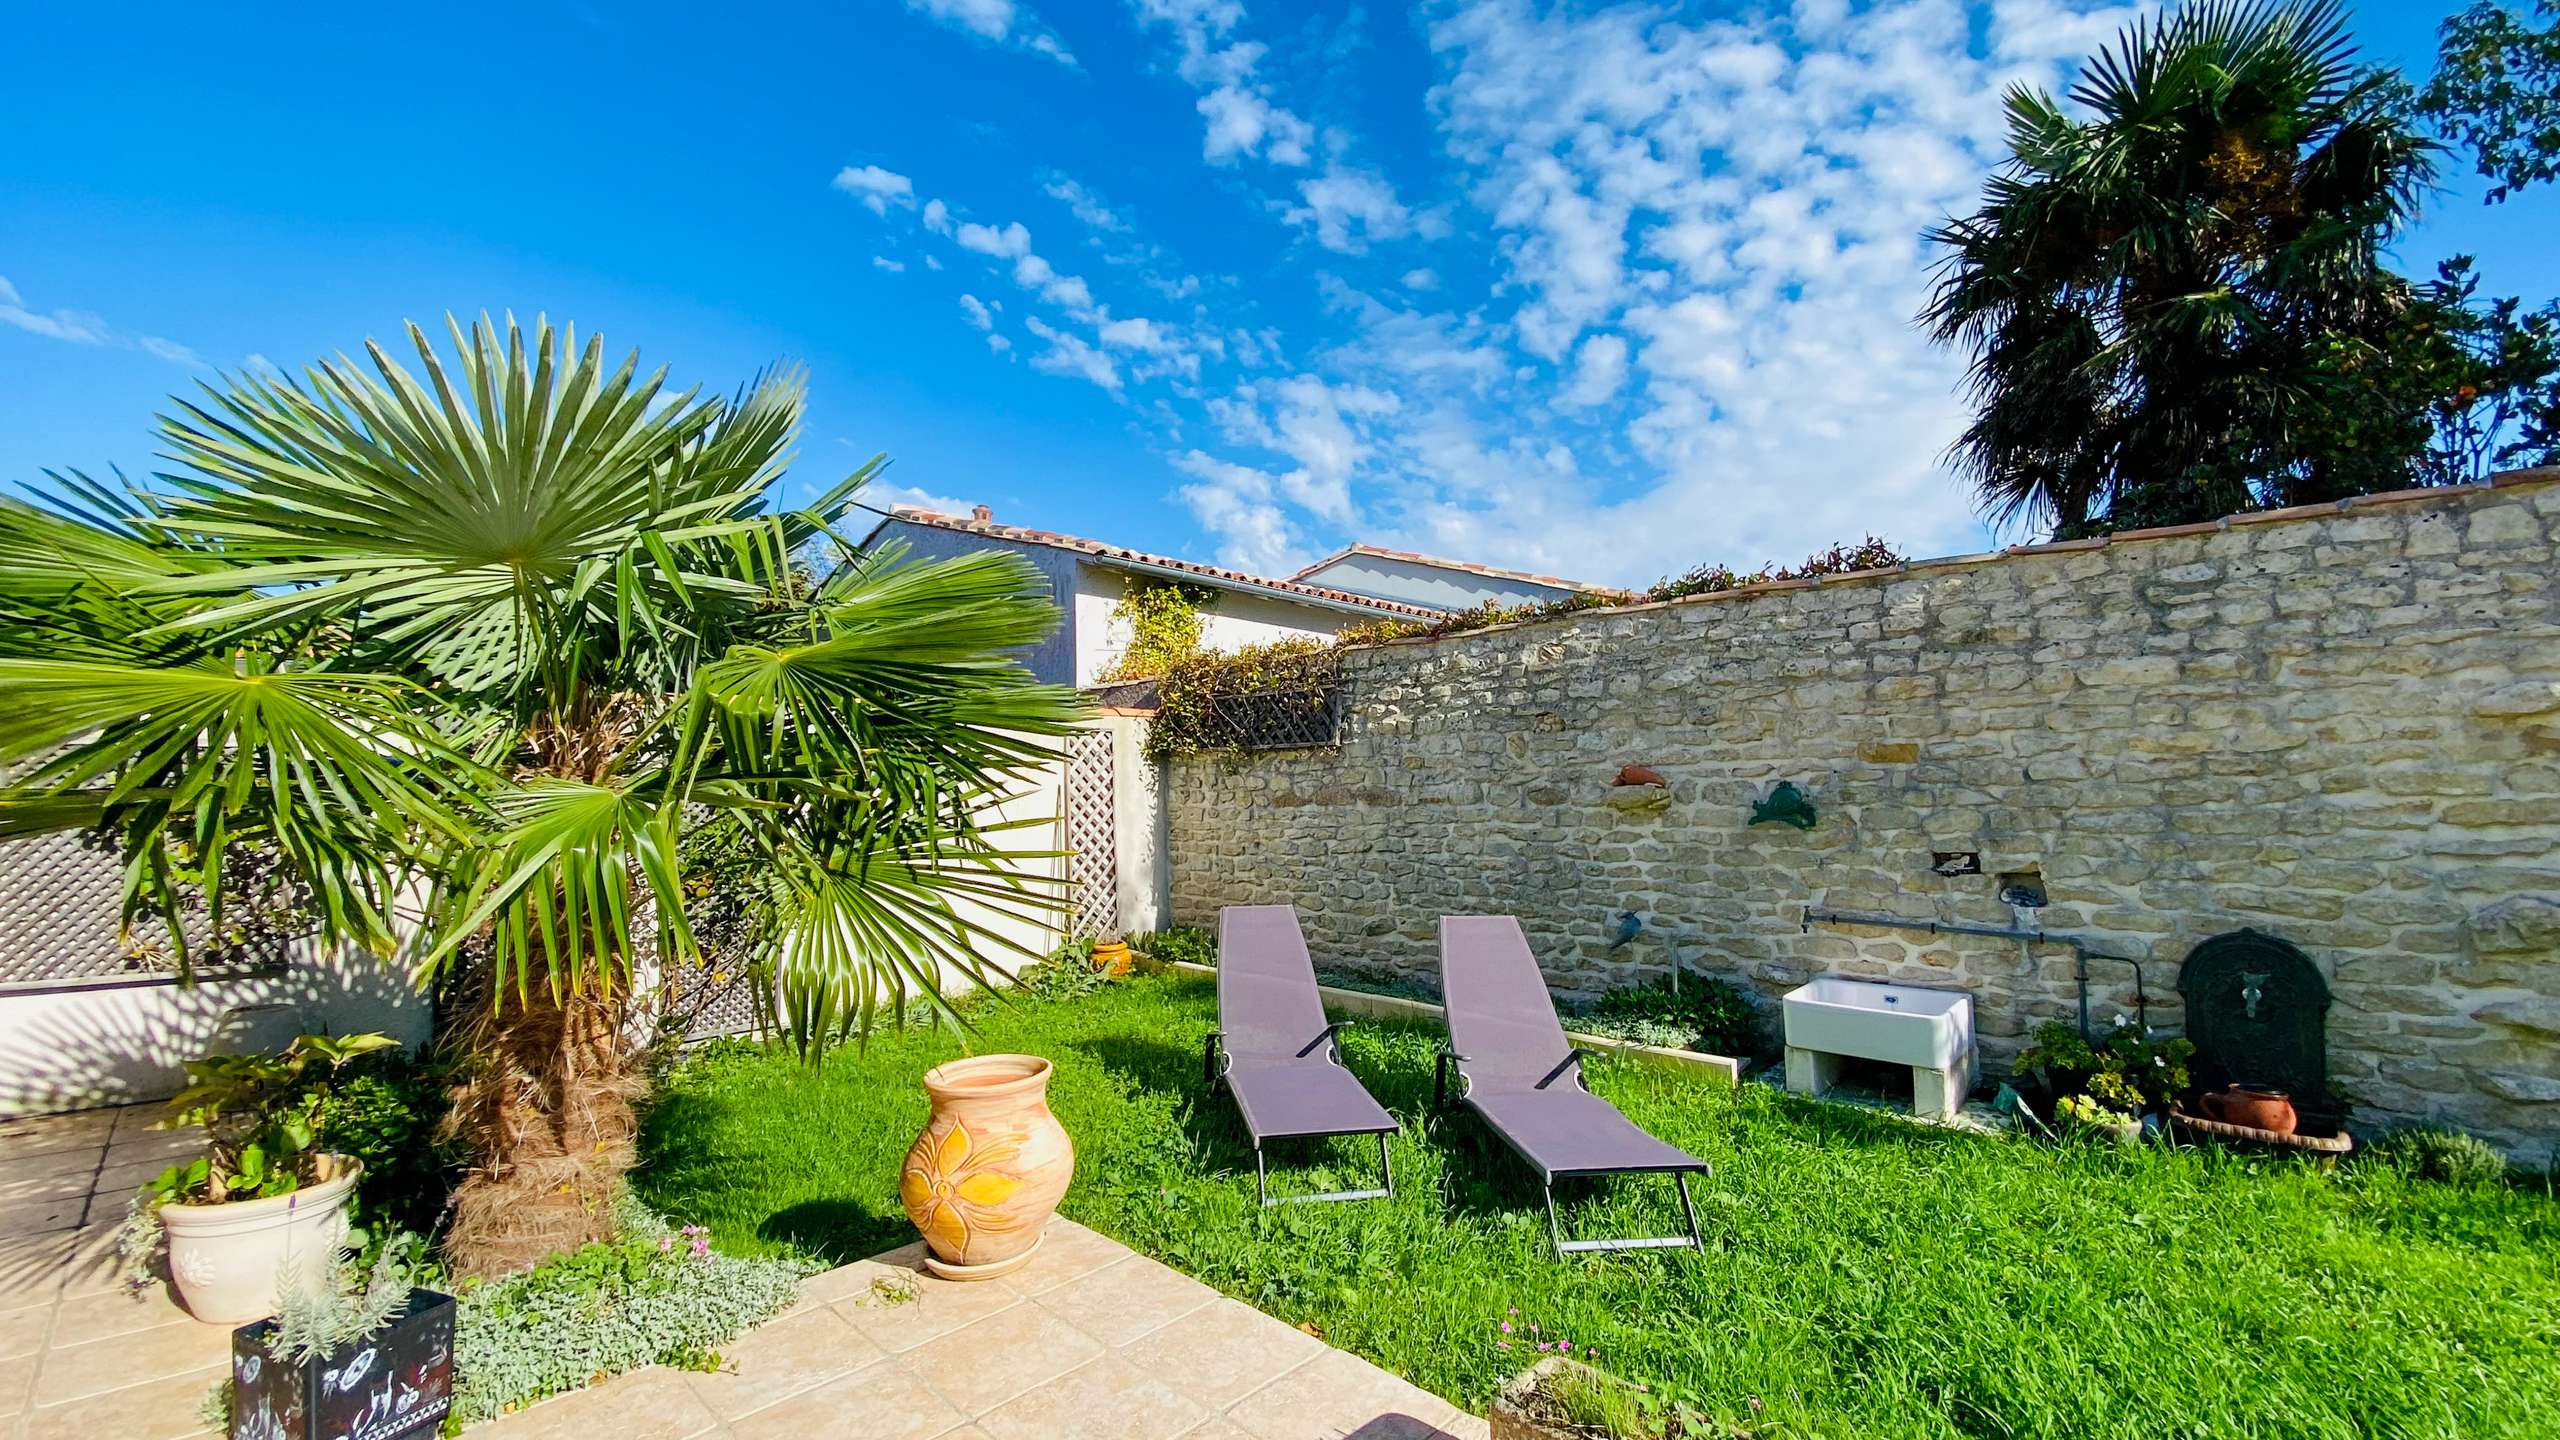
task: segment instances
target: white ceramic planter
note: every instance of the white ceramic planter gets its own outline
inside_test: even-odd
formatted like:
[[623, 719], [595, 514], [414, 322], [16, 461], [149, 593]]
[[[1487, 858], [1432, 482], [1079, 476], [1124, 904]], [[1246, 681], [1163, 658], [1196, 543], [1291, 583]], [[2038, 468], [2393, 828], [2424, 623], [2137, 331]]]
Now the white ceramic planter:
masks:
[[280, 1283], [291, 1273], [313, 1286], [325, 1284], [348, 1229], [346, 1212], [351, 1192], [362, 1171], [361, 1161], [330, 1155], [331, 1177], [285, 1195], [213, 1205], [163, 1204], [158, 1213], [167, 1238], [169, 1271], [183, 1305], [198, 1321], [233, 1326], [273, 1315]]

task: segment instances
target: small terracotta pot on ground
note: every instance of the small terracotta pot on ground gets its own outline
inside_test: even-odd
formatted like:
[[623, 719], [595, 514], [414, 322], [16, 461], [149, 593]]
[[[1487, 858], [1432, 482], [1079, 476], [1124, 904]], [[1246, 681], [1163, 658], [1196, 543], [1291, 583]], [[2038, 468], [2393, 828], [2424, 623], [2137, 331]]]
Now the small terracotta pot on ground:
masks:
[[157, 1213], [167, 1239], [169, 1272], [182, 1304], [198, 1321], [233, 1326], [273, 1314], [280, 1282], [291, 1272], [315, 1288], [326, 1283], [347, 1231], [346, 1208], [364, 1166], [352, 1158], [328, 1154], [320, 1159], [323, 1178], [285, 1195], [215, 1204], [162, 1203]]
[[2201, 1098], [2206, 1117], [2278, 1135], [2291, 1135], [2299, 1124], [2297, 1113], [2285, 1090], [2235, 1085], [2228, 1089], [2208, 1093]]
[[927, 1269], [947, 1279], [972, 1280], [1000, 1277], [1027, 1264], [1074, 1173], [1074, 1145], [1045, 1103], [1052, 1063], [1036, 1056], [999, 1054], [954, 1060], [927, 1072], [923, 1082], [933, 1105], [927, 1124], [906, 1157], [899, 1186], [902, 1204], [928, 1244]]

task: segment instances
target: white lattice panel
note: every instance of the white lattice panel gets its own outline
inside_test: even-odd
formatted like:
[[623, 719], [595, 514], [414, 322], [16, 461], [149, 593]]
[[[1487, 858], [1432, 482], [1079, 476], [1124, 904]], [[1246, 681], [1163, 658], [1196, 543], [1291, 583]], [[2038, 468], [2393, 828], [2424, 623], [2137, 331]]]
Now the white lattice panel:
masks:
[[164, 930], [152, 921], [137, 921], [137, 937], [145, 954], [131, 955], [118, 940], [121, 868], [113, 852], [85, 846], [79, 836], [65, 833], [0, 843], [0, 984], [88, 980], [158, 971], [150, 953], [165, 949]]
[[1073, 852], [1067, 864], [1073, 908], [1069, 933], [1080, 938], [1118, 929], [1114, 796], [1113, 739], [1104, 731], [1080, 731], [1070, 738], [1062, 798], [1066, 848]]

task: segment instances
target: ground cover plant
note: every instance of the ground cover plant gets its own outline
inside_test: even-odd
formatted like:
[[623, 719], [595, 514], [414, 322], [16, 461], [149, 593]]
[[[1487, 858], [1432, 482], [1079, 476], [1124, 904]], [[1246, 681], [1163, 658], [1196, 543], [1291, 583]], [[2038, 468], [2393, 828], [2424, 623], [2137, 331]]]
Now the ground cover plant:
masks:
[[[1746, 1433], [1795, 1436], [2548, 1435], [2560, 1426], [2560, 1206], [2547, 1183], [2443, 1186], [2382, 1163], [2334, 1172], [2208, 1150], [2063, 1144], [1926, 1129], [1890, 1115], [1797, 1101], [1757, 1085], [1734, 1091], [1629, 1064], [1594, 1062], [1593, 1086], [1633, 1119], [1717, 1166], [1699, 1192], [1709, 1251], [1558, 1262], [1550, 1255], [1534, 1182], [1466, 1119], [1426, 1120], [1434, 1031], [1365, 1021], [1345, 1037], [1350, 1064], [1407, 1126], [1392, 1142], [1399, 1192], [1391, 1202], [1258, 1209], [1249, 1150], [1227, 1104], [1205, 1102], [1197, 1076], [1215, 993], [1205, 981], [1157, 975], [1058, 1004], [1018, 998], [975, 1007], [973, 1049], [1038, 1052], [1056, 1063], [1050, 1103], [1079, 1145], [1078, 1177], [1062, 1212], [1476, 1410], [1546, 1346], [1671, 1392]], [[927, 1113], [918, 1077], [960, 1048], [948, 1032], [884, 1034], [817, 1067], [737, 1048], [677, 1072], [644, 1125], [641, 1192], [663, 1211], [700, 1218], [722, 1249], [843, 1263], [911, 1239], [895, 1193], [897, 1162]], [[1566, 1191], [1568, 1227], [1594, 1233], [1657, 1230], [1673, 1212], [1664, 1187], [1621, 1182]], [[1280, 1152], [1307, 1188], [1347, 1187], [1369, 1171], [1357, 1145], [1312, 1142]]]

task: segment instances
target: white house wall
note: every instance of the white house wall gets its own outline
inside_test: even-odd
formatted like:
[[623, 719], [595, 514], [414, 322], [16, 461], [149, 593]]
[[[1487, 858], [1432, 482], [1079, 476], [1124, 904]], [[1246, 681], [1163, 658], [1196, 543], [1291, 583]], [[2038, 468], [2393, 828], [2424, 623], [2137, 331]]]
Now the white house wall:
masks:
[[[1214, 650], [1229, 651], [1285, 639], [1307, 637], [1328, 639], [1361, 617], [1342, 611], [1220, 587], [1203, 615], [1203, 644]], [[1126, 592], [1131, 573], [1088, 563], [1080, 567], [1073, 602], [1077, 685], [1098, 683], [1125, 652], [1133, 633], [1127, 620], [1113, 614]]]
[[1302, 583], [1430, 608], [1462, 611], [1491, 601], [1506, 608], [1560, 598], [1572, 593], [1567, 587], [1487, 575], [1387, 556], [1354, 554], [1300, 577]]

